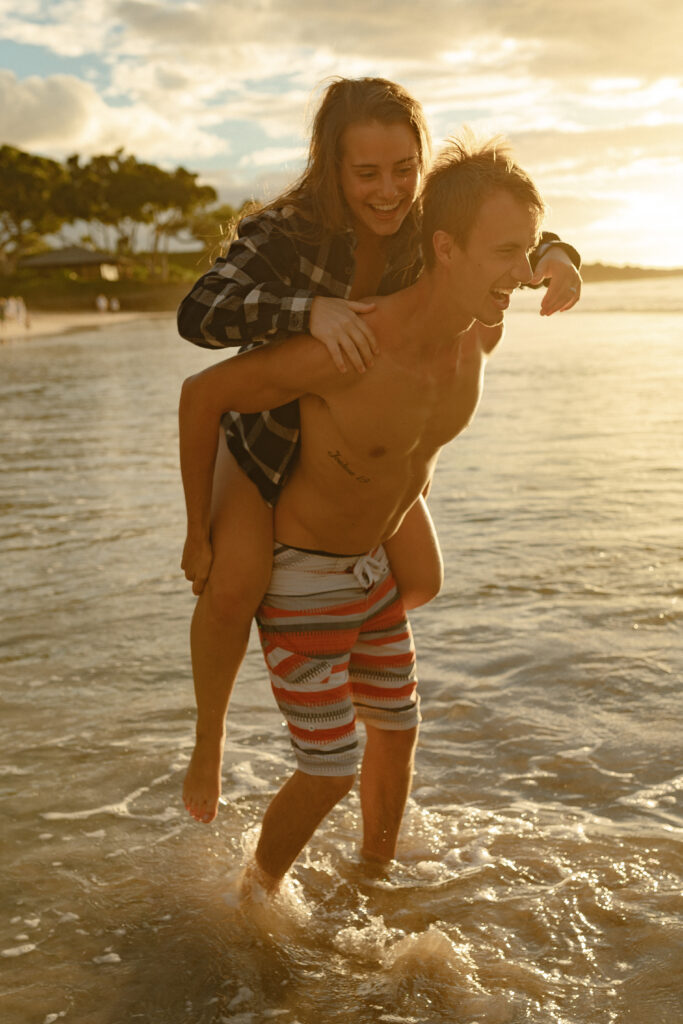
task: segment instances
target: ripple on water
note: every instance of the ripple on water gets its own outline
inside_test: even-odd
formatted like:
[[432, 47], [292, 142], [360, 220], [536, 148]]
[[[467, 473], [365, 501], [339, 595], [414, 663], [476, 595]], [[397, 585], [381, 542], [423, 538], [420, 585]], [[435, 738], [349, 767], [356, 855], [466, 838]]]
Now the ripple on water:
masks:
[[361, 816], [357, 792], [327, 818], [276, 905], [240, 906], [235, 889], [267, 802], [290, 770], [289, 752], [258, 656], [247, 664], [233, 696], [220, 816], [207, 830], [187, 820], [178, 796], [193, 734], [186, 631], [193, 604], [177, 571], [183, 523], [174, 444], [178, 382], [200, 366], [205, 354], [177, 342], [171, 321], [0, 351], [8, 494], [0, 541], [13, 600], [1, 627], [3, 794], [7, 799], [5, 901], [11, 910], [1, 936], [7, 1019], [82, 1024], [257, 1024], [272, 1019], [288, 1024], [522, 1024], [678, 1024], [682, 1018], [678, 686], [680, 476], [671, 442], [683, 405], [679, 376], [669, 372], [681, 321], [592, 315], [551, 324], [552, 344], [528, 315], [493, 362], [482, 411], [472, 428], [441, 460], [430, 499], [448, 563], [444, 594], [415, 617], [425, 718], [398, 864], [374, 874], [356, 860]]

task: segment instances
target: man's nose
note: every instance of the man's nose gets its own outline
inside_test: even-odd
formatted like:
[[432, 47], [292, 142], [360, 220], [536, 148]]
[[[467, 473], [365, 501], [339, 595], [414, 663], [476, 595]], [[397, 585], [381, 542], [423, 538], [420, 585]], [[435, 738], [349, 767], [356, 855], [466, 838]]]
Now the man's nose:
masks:
[[525, 284], [529, 282], [533, 276], [533, 271], [530, 262], [528, 254], [524, 253], [519, 258], [515, 266], [515, 272], [520, 284]]

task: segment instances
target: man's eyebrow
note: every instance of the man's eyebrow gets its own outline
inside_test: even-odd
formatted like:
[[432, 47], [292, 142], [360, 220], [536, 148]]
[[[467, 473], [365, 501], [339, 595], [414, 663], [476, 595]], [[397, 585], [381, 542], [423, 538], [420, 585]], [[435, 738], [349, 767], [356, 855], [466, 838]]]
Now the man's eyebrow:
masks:
[[500, 241], [495, 248], [502, 249], [516, 249], [528, 251], [532, 251], [537, 248], [541, 240], [542, 232], [538, 232], [528, 245], [524, 242], [510, 238], [510, 239]]

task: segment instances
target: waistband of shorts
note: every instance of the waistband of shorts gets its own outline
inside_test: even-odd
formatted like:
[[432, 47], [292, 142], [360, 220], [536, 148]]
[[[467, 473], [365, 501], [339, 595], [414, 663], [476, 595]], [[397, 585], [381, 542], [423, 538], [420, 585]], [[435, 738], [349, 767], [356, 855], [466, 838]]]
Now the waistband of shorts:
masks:
[[273, 551], [273, 565], [282, 568], [303, 569], [323, 573], [344, 573], [351, 572], [360, 559], [368, 557], [375, 557], [384, 550], [380, 544], [368, 552], [357, 554], [342, 554], [326, 551], [301, 548], [285, 544], [275, 540]]
[[383, 545], [377, 546], [364, 555], [346, 555], [312, 552], [280, 543], [276, 540], [274, 545], [273, 570], [268, 590], [269, 594], [286, 593], [292, 586], [296, 592], [301, 587], [307, 588], [309, 584], [304, 582], [304, 577], [311, 581], [314, 577], [321, 581], [325, 578], [330, 585], [335, 580], [335, 586], [345, 590], [360, 587], [367, 590], [391, 571]]
[[305, 548], [293, 545], [285, 545], [275, 541], [276, 548], [281, 547], [291, 551], [301, 552], [305, 554], [315, 555], [333, 559], [358, 559], [365, 556], [368, 552], [362, 552], [354, 554], [343, 554], [336, 552], [331, 552], [324, 550]]

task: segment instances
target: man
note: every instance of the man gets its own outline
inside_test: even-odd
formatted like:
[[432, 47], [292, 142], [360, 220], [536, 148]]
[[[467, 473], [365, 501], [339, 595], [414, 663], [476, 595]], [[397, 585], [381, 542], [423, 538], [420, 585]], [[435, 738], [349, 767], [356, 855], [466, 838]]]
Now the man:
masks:
[[366, 317], [381, 349], [373, 367], [364, 374], [338, 374], [323, 348], [302, 334], [228, 360], [185, 381], [180, 405], [181, 463], [188, 510], [188, 534], [183, 563], [189, 579], [206, 554], [212, 477], [220, 418], [225, 409], [256, 412], [299, 398], [302, 428], [300, 457], [276, 507], [273, 575], [257, 618], [274, 694], [289, 727], [298, 768], [273, 799], [264, 817], [253, 872], [267, 891], [273, 891], [329, 811], [353, 786], [358, 759], [357, 720], [363, 721], [367, 735], [360, 780], [364, 858], [381, 863], [392, 861], [411, 781], [419, 717], [413, 638], [381, 544], [395, 533], [406, 514], [428, 488], [440, 448], [468, 426], [479, 402], [487, 357], [499, 341], [512, 290], [532, 277], [528, 255], [537, 242], [544, 205], [533, 183], [494, 142], [478, 148], [453, 141], [427, 177], [423, 198], [425, 272], [413, 286], [390, 296], [374, 298], [375, 310]]

